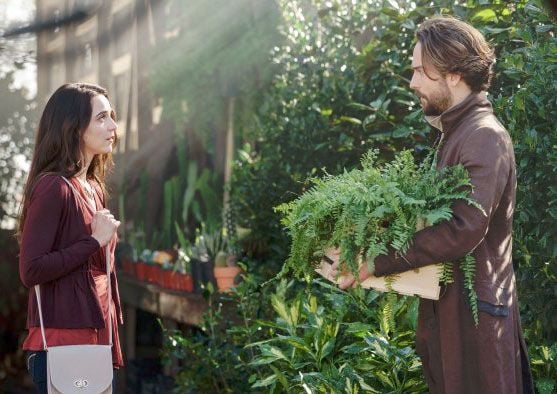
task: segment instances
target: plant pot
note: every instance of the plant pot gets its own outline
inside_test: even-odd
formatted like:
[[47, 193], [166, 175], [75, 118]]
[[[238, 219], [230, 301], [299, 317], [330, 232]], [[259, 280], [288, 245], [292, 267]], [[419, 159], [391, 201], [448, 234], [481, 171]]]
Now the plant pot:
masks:
[[137, 279], [141, 280], [142, 281], [146, 280], [147, 276], [147, 269], [148, 265], [144, 262], [143, 261], [139, 261], [136, 263], [136, 267], [135, 272]]
[[167, 288], [166, 275], [167, 270], [159, 266], [159, 268], [157, 274], [158, 274], [156, 283], [162, 288]]
[[208, 283], [212, 283], [215, 288], [217, 287], [214, 275], [214, 263], [211, 261], [201, 261], [196, 259], [192, 259], [191, 264], [192, 274], [194, 286], [194, 292], [201, 293]]
[[146, 280], [151, 283], [157, 283], [158, 281], [160, 267], [157, 265], [149, 264], [147, 265], [146, 274]]
[[167, 289], [176, 289], [177, 286], [174, 283], [174, 271], [167, 269], [162, 269], [161, 272], [160, 282], [160, 286]]
[[178, 290], [180, 290], [186, 292], [192, 292], [194, 287], [193, 279], [191, 275], [189, 274], [184, 274], [176, 272], [175, 275], [177, 278], [178, 286]]
[[241, 272], [241, 268], [236, 266], [231, 267], [214, 267], [214, 274], [217, 284], [218, 288], [220, 292], [226, 292], [230, 290], [234, 285], [234, 280], [239, 273]]

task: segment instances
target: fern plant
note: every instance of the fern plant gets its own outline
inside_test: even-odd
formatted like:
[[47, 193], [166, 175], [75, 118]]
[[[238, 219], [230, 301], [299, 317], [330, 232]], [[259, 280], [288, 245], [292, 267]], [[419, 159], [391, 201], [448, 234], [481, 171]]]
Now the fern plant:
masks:
[[[327, 175], [322, 179], [313, 179], [313, 187], [294, 201], [280, 205], [274, 209], [283, 214], [282, 222], [292, 238], [291, 252], [279, 276], [283, 276], [291, 270], [297, 278], [311, 279], [320, 263], [325, 250], [331, 247], [340, 248], [341, 271], [348, 271], [356, 275], [363, 259], [372, 270], [375, 257], [387, 253], [389, 247], [403, 254], [407, 251], [416, 232], [452, 217], [452, 204], [457, 200], [461, 200], [483, 211], [482, 207], [469, 196], [472, 186], [466, 169], [459, 165], [436, 170], [436, 152], [431, 152], [421, 164], [416, 164], [411, 152], [407, 150], [401, 152], [390, 162], [381, 166], [377, 162], [378, 150], [371, 150], [361, 159], [361, 168], [350, 170], [336, 176]], [[465, 284], [475, 321], [477, 322], [477, 302], [474, 289], [475, 260], [468, 254], [459, 265], [464, 272]], [[452, 282], [452, 263], [445, 263], [441, 277], [444, 283]]]

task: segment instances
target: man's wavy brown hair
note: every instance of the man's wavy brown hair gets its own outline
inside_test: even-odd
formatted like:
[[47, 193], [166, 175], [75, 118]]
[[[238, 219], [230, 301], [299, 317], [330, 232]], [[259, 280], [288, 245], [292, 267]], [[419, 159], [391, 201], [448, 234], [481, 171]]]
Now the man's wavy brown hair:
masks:
[[452, 17], [444, 16], [438, 16], [424, 21], [419, 27], [416, 33], [417, 38], [422, 48], [422, 60], [424, 64], [432, 66], [443, 76], [451, 73], [460, 75], [473, 92], [485, 91], [489, 88], [493, 73], [493, 65], [495, 61], [494, 52], [481, 33], [469, 24]]

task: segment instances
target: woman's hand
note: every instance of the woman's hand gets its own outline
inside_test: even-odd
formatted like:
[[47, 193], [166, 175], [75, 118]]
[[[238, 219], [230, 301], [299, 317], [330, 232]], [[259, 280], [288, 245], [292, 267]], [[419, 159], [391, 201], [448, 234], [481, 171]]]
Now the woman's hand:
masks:
[[92, 235], [99, 243], [103, 247], [107, 245], [116, 233], [119, 226], [120, 222], [115, 219], [108, 209], [103, 209], [96, 212], [93, 217], [91, 225], [92, 231]]
[[[325, 251], [325, 255], [332, 263], [331, 267], [330, 278], [336, 282], [336, 278], [339, 276], [338, 269], [340, 262], [340, 250], [337, 248], [330, 248]], [[339, 288], [344, 289], [356, 285], [357, 283], [353, 274], [351, 273], [344, 273], [341, 275], [341, 279], [338, 284]], [[368, 264], [364, 262], [361, 266], [359, 272], [359, 282], [362, 282], [374, 274], [368, 270]]]

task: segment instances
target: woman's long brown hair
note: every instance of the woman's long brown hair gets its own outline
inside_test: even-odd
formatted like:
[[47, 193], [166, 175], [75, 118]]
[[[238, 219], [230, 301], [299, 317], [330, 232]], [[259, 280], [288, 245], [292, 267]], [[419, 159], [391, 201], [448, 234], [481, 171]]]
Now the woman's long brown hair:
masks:
[[[35, 186], [42, 176], [50, 174], [60, 175], [69, 178], [74, 176], [83, 170], [85, 164], [82, 149], [82, 137], [91, 120], [92, 114], [92, 98], [98, 95], [108, 96], [106, 89], [94, 84], [82, 83], [72, 83], [63, 85], [55, 91], [48, 101], [42, 114], [38, 127], [30, 169], [24, 190], [19, 219], [19, 223], [17, 236], [19, 241], [21, 236], [26, 217], [28, 205]], [[105, 179], [108, 170], [113, 166], [112, 155], [108, 153], [94, 156], [87, 170], [87, 178], [95, 180], [100, 186], [104, 194], [106, 194]], [[110, 116], [115, 119], [114, 110]]]

